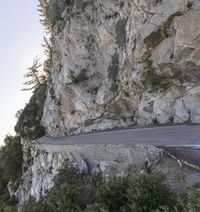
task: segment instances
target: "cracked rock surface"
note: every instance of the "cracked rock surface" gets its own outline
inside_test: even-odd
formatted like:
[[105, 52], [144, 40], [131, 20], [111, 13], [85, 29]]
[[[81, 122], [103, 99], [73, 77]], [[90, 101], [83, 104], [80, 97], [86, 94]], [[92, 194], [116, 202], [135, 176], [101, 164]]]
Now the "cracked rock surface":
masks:
[[54, 137], [89, 132], [96, 130], [110, 129], [116, 127], [125, 127], [131, 125], [144, 125], [156, 123], [181, 123], [185, 122], [200, 123], [200, 27], [199, 23], [200, 11], [200, 2], [196, 0], [108, 0], [73, 0], [69, 1], [59, 0], [51, 0], [51, 4], [54, 9], [58, 7], [57, 13], [50, 16], [54, 22], [53, 37], [53, 61], [47, 97], [44, 109], [43, 122], [47, 134]]
[[[35, 197], [38, 200], [45, 195], [45, 192], [53, 186], [53, 179], [65, 162], [69, 161], [73, 166], [77, 166], [81, 171], [88, 173], [95, 173], [93, 172], [101, 173], [104, 178], [108, 179], [119, 176], [126, 176], [128, 175], [133, 177], [143, 173], [148, 170], [150, 170], [151, 174], [163, 180], [164, 182], [178, 193], [184, 192], [195, 183], [199, 182], [200, 176], [200, 172], [190, 167], [185, 166], [184, 164], [180, 167], [179, 163], [176, 161], [181, 159], [179, 158], [173, 159], [166, 154], [160, 149], [150, 145], [70, 145], [41, 145], [39, 146], [34, 143], [24, 141], [24, 147], [30, 149], [30, 153], [33, 159], [28, 168], [24, 170], [22, 182], [15, 195], [18, 200], [20, 205], [31, 196]], [[26, 163], [27, 161], [28, 157], [24, 157]], [[191, 151], [192, 155], [196, 151]]]

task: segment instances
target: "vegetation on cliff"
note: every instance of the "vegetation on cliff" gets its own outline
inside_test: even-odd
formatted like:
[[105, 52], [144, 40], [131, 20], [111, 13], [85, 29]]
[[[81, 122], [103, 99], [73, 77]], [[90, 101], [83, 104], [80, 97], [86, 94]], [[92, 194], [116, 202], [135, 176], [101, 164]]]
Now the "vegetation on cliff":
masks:
[[21, 181], [22, 172], [23, 156], [21, 141], [22, 138], [25, 138], [29, 140], [32, 140], [41, 136], [45, 133], [44, 129], [41, 124], [41, 120], [43, 112], [43, 105], [46, 97], [47, 79], [44, 75], [39, 75], [39, 70], [37, 69], [41, 66], [35, 61], [34, 62], [26, 76], [30, 79], [24, 84], [32, 86], [28, 89], [33, 89], [33, 94], [28, 103], [23, 110], [18, 111], [16, 115], [17, 123], [15, 127], [16, 135], [14, 136], [6, 136], [4, 141], [4, 145], [0, 149], [0, 212], [8, 212], [15, 211], [16, 201], [12, 198], [11, 193], [16, 191]]
[[164, 77], [159, 75], [156, 73], [156, 69], [151, 65], [153, 65], [153, 61], [151, 60], [147, 60], [146, 64], [144, 68], [145, 71], [143, 75], [143, 82], [145, 89], [150, 91], [151, 92], [164, 91], [168, 89], [170, 85], [168, 80]]
[[[28, 104], [25, 105], [24, 109], [19, 110], [16, 114], [17, 122], [15, 128], [16, 136], [6, 136], [4, 141], [4, 145], [0, 149], [0, 212], [9, 212], [16, 211], [16, 200], [13, 198], [11, 193], [16, 191], [19, 186], [21, 182], [22, 171], [23, 157], [23, 153], [22, 149], [21, 140], [23, 138], [30, 140], [43, 136], [45, 133], [44, 127], [41, 125], [41, 121], [43, 113], [43, 107], [46, 96], [47, 84], [49, 76], [50, 69], [52, 64], [52, 42], [51, 38], [44, 38], [44, 42], [42, 45], [46, 58], [46, 59], [42, 65], [37, 57], [33, 60], [33, 64], [27, 68], [27, 72], [25, 76], [26, 80], [24, 84], [26, 87], [21, 90], [32, 90], [33, 93], [30, 99]], [[48, 24], [47, 15], [47, 11], [49, 0], [39, 0], [39, 11], [42, 18], [41, 23], [47, 28]], [[48, 29], [50, 30], [50, 25]]]
[[46, 90], [47, 86], [46, 83], [43, 83], [38, 86], [33, 92], [33, 94], [29, 102], [21, 112], [18, 118], [17, 125], [16, 123], [15, 130], [21, 137], [26, 138], [32, 140], [39, 137], [43, 136], [45, 133], [43, 126], [41, 124], [41, 120], [43, 113], [43, 107], [46, 96]]
[[23, 154], [21, 145], [20, 140], [22, 139], [18, 136], [6, 136], [5, 141], [4, 139], [5, 144], [4, 146], [0, 148], [0, 212], [10, 211], [11, 212], [12, 210], [16, 204], [16, 202], [14, 198], [9, 196], [11, 195], [10, 194], [8, 190], [8, 183], [11, 190], [12, 188], [12, 191], [15, 191], [18, 187], [21, 181], [22, 169], [23, 158]]
[[176, 194], [171, 190], [157, 178], [147, 174], [144, 174], [134, 178], [130, 176], [126, 177], [117, 177], [108, 181], [102, 178], [101, 174], [88, 174], [81, 172], [75, 167], [66, 164], [64, 168], [60, 170], [59, 174], [54, 178], [54, 187], [47, 192], [45, 197], [37, 202], [32, 196], [22, 207], [22, 212], [67, 212], [71, 211], [78, 212], [82, 211], [89, 212], [145, 212], [171, 212], [169, 211], [186, 212], [192, 211], [196, 212], [200, 210], [200, 186], [196, 185], [186, 194], [182, 196]]
[[[192, 211], [196, 212], [200, 211], [200, 185], [196, 185], [185, 195], [179, 196], [172, 191], [158, 179], [146, 174], [134, 178], [130, 177], [120, 177], [107, 181], [97, 174], [88, 174], [80, 172], [77, 168], [72, 167], [67, 164], [59, 173], [54, 180], [54, 187], [47, 192], [45, 197], [37, 202], [34, 198], [30, 198], [22, 207], [22, 212], [66, 212], [70, 211], [101, 212], [126, 212], [130, 211], [143, 212], [152, 211], [156, 212], [163, 211], [178, 211], [183, 212]], [[45, 38], [44, 48], [47, 55], [47, 59], [44, 63], [46, 74], [41, 76], [39, 69], [42, 65], [38, 63], [37, 59], [33, 61], [33, 65], [29, 67], [26, 76], [29, 80], [24, 83], [34, 92], [29, 102], [17, 115], [18, 120], [15, 128], [17, 136], [8, 136], [5, 140], [5, 145], [0, 150], [0, 212], [7, 212], [16, 211], [16, 203], [14, 199], [10, 197], [7, 184], [14, 192], [20, 183], [23, 158], [22, 157], [22, 150], [20, 142], [21, 137], [33, 140], [45, 134], [44, 129], [41, 123], [44, 102], [46, 97], [46, 93], [49, 70], [51, 69], [52, 61], [52, 38], [50, 38], [50, 42]], [[42, 18], [41, 22], [50, 34], [56, 22], [60, 21], [63, 7], [62, 4], [73, 5], [75, 1], [79, 8], [83, 8], [87, 2], [80, 1], [65, 0], [61, 1], [39, 0], [39, 11]], [[158, 74], [152, 65], [152, 61], [148, 60], [144, 69], [143, 81], [145, 89], [153, 92], [164, 91], [169, 87], [169, 83], [166, 78]], [[126, 31], [127, 19], [119, 19], [115, 25], [116, 43], [119, 48], [125, 49], [127, 37]], [[108, 68], [108, 78], [115, 81], [119, 70], [120, 62], [118, 53], [115, 53]], [[160, 29], [157, 33], [153, 33], [145, 42], [149, 48], [160, 43], [163, 37], [157, 37], [160, 33]], [[72, 80], [75, 85], [89, 78], [85, 73], [86, 69], [82, 69], [83, 72]], [[115, 82], [111, 87], [115, 92], [116, 88]], [[158, 29], [166, 28], [165, 26]]]

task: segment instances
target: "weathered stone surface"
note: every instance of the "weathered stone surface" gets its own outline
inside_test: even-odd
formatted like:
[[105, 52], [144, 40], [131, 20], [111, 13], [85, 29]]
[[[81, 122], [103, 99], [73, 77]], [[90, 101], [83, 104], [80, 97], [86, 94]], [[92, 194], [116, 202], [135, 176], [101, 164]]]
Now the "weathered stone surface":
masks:
[[[200, 178], [200, 173], [197, 171], [184, 166], [180, 167], [177, 161], [166, 155], [159, 149], [153, 146], [147, 145], [58, 145], [54, 145], [36, 146], [35, 150], [33, 163], [24, 174], [22, 179], [22, 183], [15, 195], [20, 201], [21, 205], [30, 195], [38, 199], [46, 193], [44, 192], [53, 186], [53, 179], [65, 161], [70, 161], [72, 165], [76, 166], [81, 170], [87, 173], [99, 172], [102, 173], [103, 177], [107, 179], [118, 176], [128, 176], [126, 175], [135, 176], [144, 172], [147, 166], [153, 175], [163, 179], [169, 186], [177, 192], [183, 192], [194, 183], [198, 182]], [[198, 154], [198, 149], [194, 153]]]
[[57, 173], [59, 168], [61, 168], [64, 162], [67, 160], [78, 167], [81, 170], [85, 172], [93, 172], [97, 171], [102, 173], [104, 177], [109, 178], [115, 176], [121, 176], [126, 175], [129, 173], [138, 174], [141, 170], [145, 161], [149, 161], [149, 164], [154, 164], [159, 160], [160, 154], [160, 150], [152, 146], [146, 146], [140, 145], [136, 146], [132, 145], [76, 145], [58, 146], [54, 145], [50, 146], [46, 145], [44, 147], [36, 148], [33, 157], [33, 163], [24, 174], [22, 179], [23, 183], [19, 188], [16, 193], [16, 197], [20, 200], [20, 204], [27, 200], [30, 195], [36, 197], [38, 200], [41, 196], [45, 195], [45, 191], [53, 186], [53, 178]]
[[[178, 123], [187, 122], [200, 123], [200, 91], [199, 87], [200, 73], [200, 27], [199, 23], [200, 11], [200, 2], [196, 0], [165, 0], [161, 1], [149, 0], [133, 0], [119, 1], [113, 0], [75, 1], [51, 0], [51, 4], [59, 8], [56, 12], [50, 6], [50, 16], [54, 21], [53, 67], [51, 71], [48, 93], [44, 109], [43, 121], [47, 134], [51, 136], [61, 136], [131, 125], [138, 124], [144, 125], [148, 124], [172, 122]], [[152, 70], [158, 75], [156, 79], [161, 82], [155, 82], [155, 74], [152, 80], [151, 91], [145, 83], [144, 73]], [[152, 67], [146, 67], [149, 60], [153, 60]], [[166, 81], [168, 86], [164, 88], [162, 81]]]

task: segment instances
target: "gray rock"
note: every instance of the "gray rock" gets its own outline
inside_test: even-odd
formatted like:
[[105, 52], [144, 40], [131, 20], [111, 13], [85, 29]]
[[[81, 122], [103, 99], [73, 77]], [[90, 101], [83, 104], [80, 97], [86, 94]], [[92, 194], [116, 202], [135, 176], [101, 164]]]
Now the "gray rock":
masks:
[[[166, 155], [159, 149], [153, 146], [147, 145], [61, 145], [54, 145], [36, 146], [32, 165], [24, 172], [21, 184], [15, 195], [19, 201], [20, 206], [30, 195], [38, 199], [45, 195], [45, 191], [49, 189], [53, 186], [53, 179], [65, 162], [67, 161], [71, 162], [72, 166], [78, 166], [80, 170], [86, 173], [90, 172], [101, 173], [106, 180], [118, 176], [135, 176], [145, 172], [150, 173], [161, 178], [174, 189], [178, 192], [183, 192], [190, 186], [200, 178], [200, 172], [184, 166], [180, 167], [175, 159], [173, 159]], [[86, 160], [82, 158], [88, 158]]]
[[81, 160], [79, 167], [80, 171], [85, 172], [83, 173], [88, 173], [90, 169], [90, 168], [86, 160]]
[[[59, 9], [52, 11], [59, 13], [59, 20], [55, 21], [53, 33], [54, 42], [53, 47], [53, 64], [47, 97], [44, 109], [43, 122], [48, 135], [53, 136], [69, 135], [131, 125], [138, 124], [145, 125], [156, 122], [161, 123], [173, 121], [178, 124], [187, 121], [200, 123], [199, 99], [200, 91], [199, 87], [200, 71], [200, 56], [199, 39], [200, 29], [199, 25], [200, 5], [199, 1], [177, 0], [165, 0], [158, 2], [146, 0], [138, 1], [127, 0], [122, 4], [118, 1], [113, 0], [89, 1], [74, 1], [52, 0], [50, 4], [56, 4]], [[158, 83], [157, 88], [153, 91], [148, 91], [144, 83], [144, 73], [152, 69], [157, 76], [157, 81], [149, 75], [152, 86]], [[160, 87], [164, 81], [169, 85], [165, 90]], [[153, 62], [151, 67], [144, 68], [151, 59]], [[191, 94], [191, 89], [195, 90], [195, 94]], [[153, 105], [149, 106], [150, 101], [154, 101]], [[54, 95], [50, 94], [53, 89]]]

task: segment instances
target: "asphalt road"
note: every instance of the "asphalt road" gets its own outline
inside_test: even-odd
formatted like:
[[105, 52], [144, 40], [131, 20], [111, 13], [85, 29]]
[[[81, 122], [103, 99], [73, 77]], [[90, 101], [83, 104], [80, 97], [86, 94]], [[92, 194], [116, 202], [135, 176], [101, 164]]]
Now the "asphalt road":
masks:
[[200, 146], [200, 125], [182, 125], [178, 126], [167, 126], [148, 128], [126, 129], [121, 130], [117, 130], [102, 132], [92, 133], [88, 134], [84, 134], [73, 136], [57, 138], [52, 138], [44, 136], [36, 140], [39, 145], [66, 145], [83, 144], [85, 145], [92, 144], [148, 144], [158, 146]]

